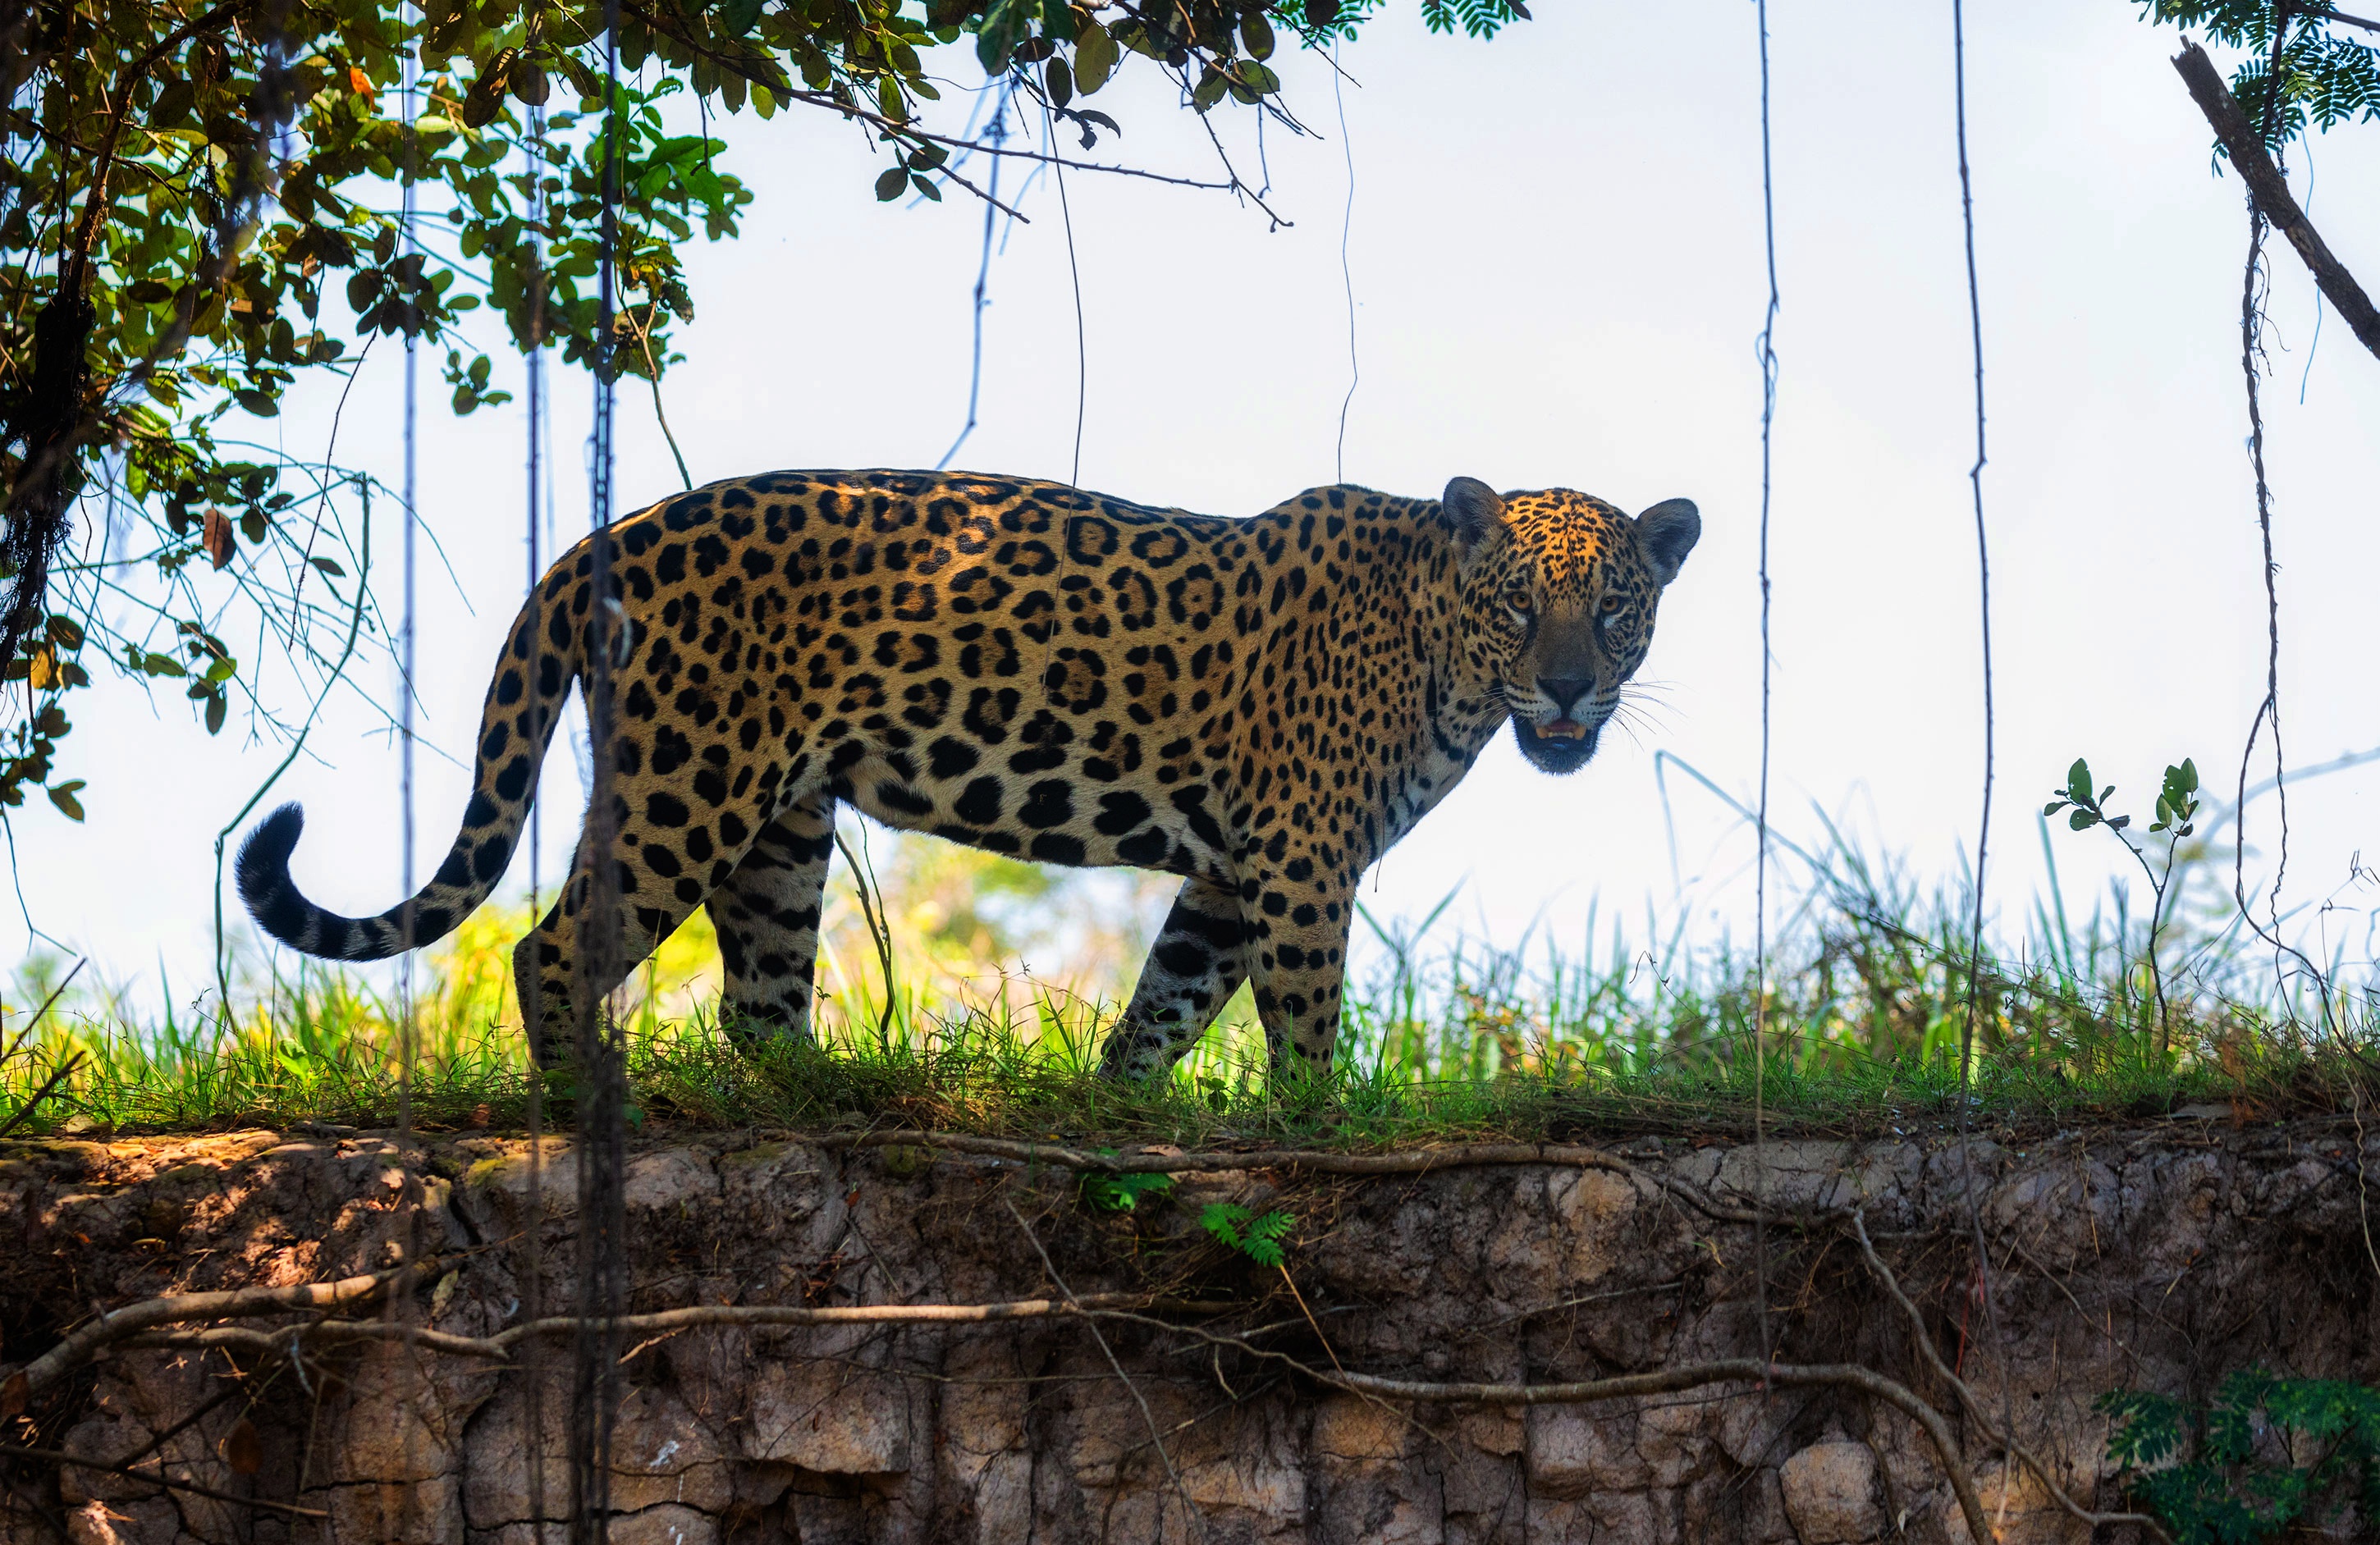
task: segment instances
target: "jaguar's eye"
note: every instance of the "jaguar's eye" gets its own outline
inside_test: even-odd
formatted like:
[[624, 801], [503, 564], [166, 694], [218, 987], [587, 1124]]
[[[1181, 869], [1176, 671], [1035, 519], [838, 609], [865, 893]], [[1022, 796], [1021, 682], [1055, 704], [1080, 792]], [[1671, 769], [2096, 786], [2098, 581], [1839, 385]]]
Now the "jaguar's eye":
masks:
[[1504, 604], [1514, 612], [1525, 616], [1532, 612], [1534, 606], [1533, 596], [1527, 589], [1516, 588], [1507, 592], [1504, 597]]
[[1616, 614], [1621, 610], [1624, 604], [1621, 597], [1614, 595], [1607, 595], [1601, 599], [1599, 610], [1606, 616]]

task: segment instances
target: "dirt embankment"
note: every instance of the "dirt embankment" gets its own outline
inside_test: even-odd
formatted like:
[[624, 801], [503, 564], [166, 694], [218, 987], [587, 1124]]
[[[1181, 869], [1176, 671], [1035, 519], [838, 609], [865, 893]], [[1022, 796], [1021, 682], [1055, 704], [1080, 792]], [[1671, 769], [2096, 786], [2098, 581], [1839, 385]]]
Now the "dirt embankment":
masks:
[[[1067, 1171], [913, 1149], [855, 1152], [720, 1133], [640, 1144], [627, 1178], [632, 1306], [978, 1303], [1076, 1294], [1142, 1292], [1243, 1303], [1231, 1316], [1100, 1321], [1106, 1351], [1083, 1320], [684, 1331], [637, 1341], [621, 1364], [611, 1539], [656, 1545], [929, 1541], [1964, 1541], [1970, 1537], [1934, 1450], [1909, 1417], [1848, 1389], [1724, 1386], [1585, 1405], [1411, 1405], [1331, 1390], [1283, 1361], [1425, 1381], [1541, 1384], [1761, 1354], [1758, 1238], [1747, 1224], [1715, 1222], [1656, 1177], [1788, 1208], [1855, 1202], [1943, 1351], [2088, 1508], [2119, 1509], [2095, 1397], [2122, 1386], [2202, 1397], [2241, 1365], [2380, 1382], [2380, 1285], [2368, 1231], [2380, 1146], [2342, 1123], [2250, 1129], [2204, 1119], [1973, 1147], [1993, 1301], [1980, 1302], [1959, 1156], [1945, 1141], [1780, 1142], [1753, 1149], [1642, 1139], [1618, 1148], [1641, 1172], [1512, 1163], [1402, 1176], [1191, 1175], [1131, 1213], [1095, 1211]], [[123, 1349], [38, 1397], [6, 1438], [84, 1462], [12, 1457], [0, 1539], [135, 1542], [555, 1541], [567, 1493], [568, 1342], [528, 1368], [383, 1343], [282, 1352], [233, 1347]], [[387, 1136], [244, 1133], [189, 1140], [0, 1144], [0, 1374], [23, 1365], [94, 1311], [172, 1292], [322, 1281], [384, 1268], [407, 1248], [443, 1258], [401, 1310], [438, 1330], [483, 1338], [518, 1322], [532, 1295], [528, 1156], [516, 1140], [435, 1138], [408, 1157]], [[2090, 1539], [2027, 1473], [2010, 1473], [1919, 1359], [1910, 1326], [1840, 1225], [1765, 1231], [1771, 1356], [1780, 1363], [1858, 1362], [1907, 1384], [1950, 1418], [1995, 1527], [2010, 1542]], [[560, 1144], [543, 1168], [540, 1273], [550, 1312], [572, 1303], [575, 1178]], [[1287, 1281], [1211, 1239], [1197, 1220], [1215, 1201], [1292, 1213]], [[1158, 1322], [1204, 1323], [1246, 1342], [1224, 1346]], [[159, 1470], [186, 1490], [87, 1465]]]

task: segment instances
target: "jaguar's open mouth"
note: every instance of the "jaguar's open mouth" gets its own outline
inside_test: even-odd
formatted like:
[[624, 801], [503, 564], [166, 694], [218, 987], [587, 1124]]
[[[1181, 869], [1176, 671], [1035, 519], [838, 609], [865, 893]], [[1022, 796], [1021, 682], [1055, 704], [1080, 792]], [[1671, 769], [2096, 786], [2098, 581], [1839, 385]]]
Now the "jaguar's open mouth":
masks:
[[1540, 723], [1514, 718], [1514, 736], [1525, 759], [1542, 772], [1566, 774], [1581, 768], [1594, 754], [1599, 736], [1599, 726], [1585, 724], [1564, 716]]

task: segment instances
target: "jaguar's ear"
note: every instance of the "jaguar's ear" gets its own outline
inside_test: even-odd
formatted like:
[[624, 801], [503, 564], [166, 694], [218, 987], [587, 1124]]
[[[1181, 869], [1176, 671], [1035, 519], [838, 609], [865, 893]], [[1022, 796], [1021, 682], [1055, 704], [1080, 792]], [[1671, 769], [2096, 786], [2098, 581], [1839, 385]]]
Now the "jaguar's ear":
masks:
[[1458, 477], [1448, 483], [1441, 504], [1465, 552], [1498, 527], [1505, 518], [1506, 507], [1502, 498], [1486, 484], [1473, 477]]
[[1665, 587], [1675, 579], [1702, 532], [1698, 509], [1692, 501], [1681, 498], [1665, 501], [1647, 509], [1637, 516], [1634, 523], [1639, 548], [1658, 582]]

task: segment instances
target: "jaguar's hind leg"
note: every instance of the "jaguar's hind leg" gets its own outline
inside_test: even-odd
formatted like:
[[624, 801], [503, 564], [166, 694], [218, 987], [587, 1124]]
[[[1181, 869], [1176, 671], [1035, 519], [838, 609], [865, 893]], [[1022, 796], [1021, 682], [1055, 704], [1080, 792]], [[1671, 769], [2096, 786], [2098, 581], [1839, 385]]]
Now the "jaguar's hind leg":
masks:
[[[515, 979], [526, 1019], [534, 1027], [528, 1040], [533, 1059], [540, 1068], [560, 1067], [576, 1060], [578, 1028], [574, 1009], [580, 983], [580, 931], [590, 882], [590, 868], [583, 842], [578, 860], [555, 903], [514, 950]], [[623, 887], [620, 932], [606, 951], [611, 964], [587, 985], [599, 998], [611, 992], [696, 910], [701, 896], [689, 899], [681, 887], [662, 888], [646, 867], [623, 859], [615, 866]]]
[[690, 778], [672, 779], [643, 754], [641, 725], [624, 724], [619, 732], [619, 759], [642, 770], [618, 779], [614, 806], [620, 823], [607, 854], [618, 891], [618, 932], [604, 951], [608, 963], [591, 974], [582, 969], [579, 942], [595, 867], [592, 844], [583, 827], [572, 872], [557, 902], [516, 950], [516, 978], [524, 1006], [535, 1005], [531, 1051], [541, 1068], [569, 1062], [576, 1053], [577, 994], [607, 995], [735, 872], [771, 815], [781, 769], [766, 766], [751, 780], [739, 777], [731, 792], [704, 760]]
[[1145, 1079], [1164, 1073], [1191, 1048], [1246, 976], [1240, 901], [1231, 888], [1196, 875], [1184, 881], [1149, 953], [1129, 1005], [1106, 1044], [1099, 1068], [1103, 1077]]
[[767, 1026], [794, 1040], [809, 1040], [815, 959], [824, 888], [833, 849], [836, 800], [822, 791], [795, 803], [765, 829], [708, 903], [725, 967], [722, 1020], [740, 1044], [757, 1044]]

